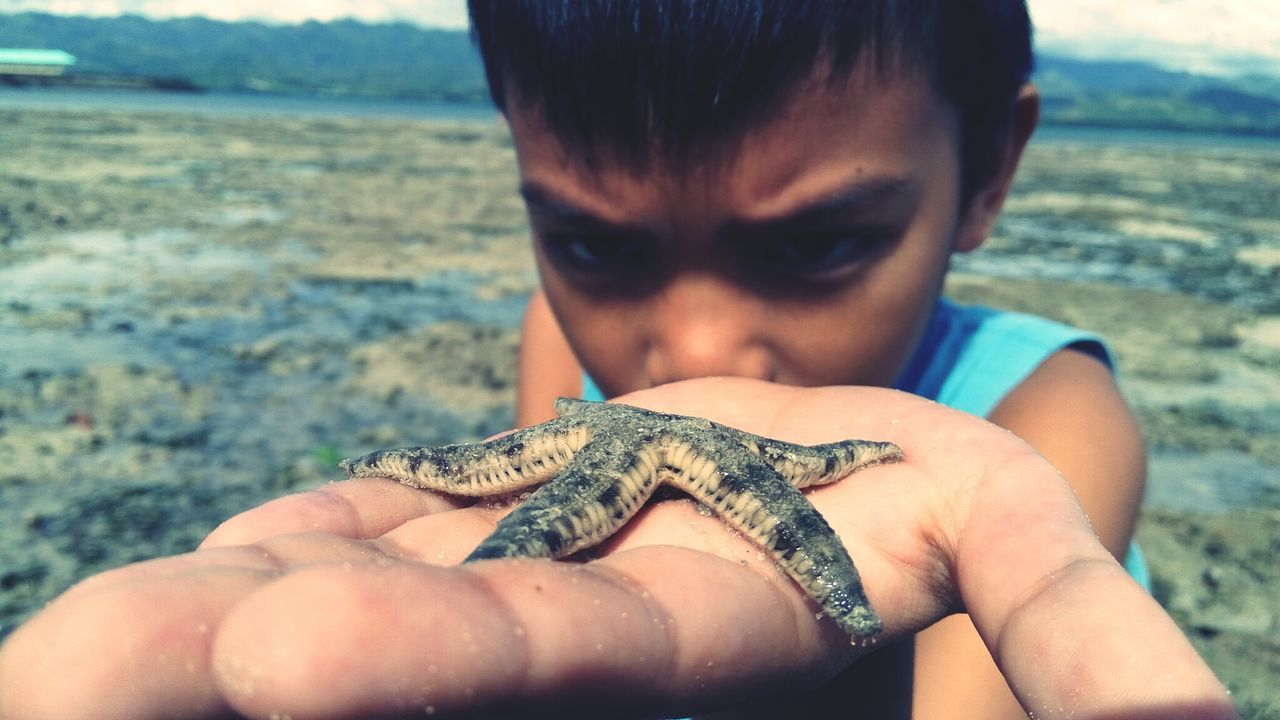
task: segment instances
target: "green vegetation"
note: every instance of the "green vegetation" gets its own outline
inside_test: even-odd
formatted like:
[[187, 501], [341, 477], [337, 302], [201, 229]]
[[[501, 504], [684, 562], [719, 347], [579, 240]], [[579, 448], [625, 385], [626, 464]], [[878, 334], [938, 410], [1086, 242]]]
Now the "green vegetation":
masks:
[[310, 456], [319, 462], [323, 467], [328, 468], [336, 467], [339, 461], [347, 456], [337, 445], [326, 443], [311, 447]]
[[1280, 79], [1257, 76], [1227, 79], [1167, 71], [1145, 63], [1083, 60], [1047, 56], [1040, 57], [1035, 79], [1044, 100], [1043, 117], [1047, 123], [1244, 133], [1264, 135], [1280, 135]]
[[[483, 101], [487, 98], [483, 68], [466, 32], [424, 29], [407, 23], [369, 24], [349, 20], [274, 26], [255, 22], [228, 23], [196, 18], [155, 21], [136, 16], [112, 18], [65, 17], [39, 13], [0, 15], [0, 47], [61, 49], [77, 56], [76, 75], [133, 76], [164, 80], [173, 88], [185, 81], [209, 90], [293, 94]], [[1145, 63], [1084, 60], [1041, 56], [1035, 79], [1045, 97], [1044, 118], [1047, 123], [1231, 132], [1280, 136], [1280, 78], [1256, 75], [1229, 79], [1170, 72]]]
[[136, 16], [112, 18], [67, 17], [38, 13], [0, 15], [0, 47], [61, 49], [77, 57], [76, 74], [130, 75], [171, 78], [177, 75], [207, 90], [477, 101], [487, 99], [482, 67], [466, 33], [458, 31], [428, 30], [405, 23], [371, 25], [349, 20], [327, 23], [309, 22], [298, 25], [268, 25], [254, 22], [228, 23], [196, 18], [155, 21]]

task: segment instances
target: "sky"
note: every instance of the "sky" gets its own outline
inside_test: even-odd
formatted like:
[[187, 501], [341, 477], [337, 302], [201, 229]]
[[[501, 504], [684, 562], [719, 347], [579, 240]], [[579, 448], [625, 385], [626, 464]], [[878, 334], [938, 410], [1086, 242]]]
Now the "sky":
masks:
[[[1042, 51], [1091, 58], [1148, 60], [1170, 69], [1213, 74], [1255, 72], [1280, 77], [1280, 0], [1027, 0], [1037, 29], [1037, 46]], [[404, 20], [425, 26], [463, 29], [467, 23], [464, 0], [0, 0], [0, 12], [39, 11], [59, 14], [109, 16], [131, 13], [157, 18], [199, 15], [221, 20], [256, 20], [284, 23], [352, 17], [369, 22]]]

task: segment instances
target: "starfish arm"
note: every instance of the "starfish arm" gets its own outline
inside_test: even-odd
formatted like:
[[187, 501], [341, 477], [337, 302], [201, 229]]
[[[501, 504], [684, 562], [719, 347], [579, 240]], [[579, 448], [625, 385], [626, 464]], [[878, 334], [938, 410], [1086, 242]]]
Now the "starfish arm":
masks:
[[674, 443], [668, 455], [672, 471], [663, 480], [688, 493], [707, 506], [728, 525], [738, 530], [773, 556], [782, 568], [844, 630], [856, 638], [872, 637], [881, 630], [881, 622], [866, 598], [856, 567], [834, 531], [803, 494], [770, 465], [735, 443], [717, 445], [715, 459], [700, 455], [688, 444]]
[[856, 471], [877, 465], [903, 461], [902, 450], [894, 443], [853, 439], [810, 446], [789, 443], [742, 432], [742, 446], [778, 471], [789, 483], [798, 488], [822, 485], [840, 480]]
[[603, 403], [567, 397], [558, 397], [553, 405], [558, 415], [562, 417], [574, 414], [583, 410], [588, 410], [593, 406], [597, 406]]
[[624, 440], [600, 438], [579, 452], [562, 473], [537, 490], [498, 524], [495, 529], [464, 561], [509, 557], [541, 557], [560, 558], [599, 543], [622, 527], [649, 499], [658, 485], [657, 472], [661, 453], [656, 445], [648, 444], [632, 448]]
[[590, 432], [586, 425], [569, 419], [560, 418], [481, 443], [464, 443], [432, 448], [416, 447], [382, 450], [361, 457], [343, 460], [338, 465], [350, 477], [389, 477], [410, 486], [470, 497], [498, 495], [513, 492], [541, 483], [559, 472], [588, 441]]

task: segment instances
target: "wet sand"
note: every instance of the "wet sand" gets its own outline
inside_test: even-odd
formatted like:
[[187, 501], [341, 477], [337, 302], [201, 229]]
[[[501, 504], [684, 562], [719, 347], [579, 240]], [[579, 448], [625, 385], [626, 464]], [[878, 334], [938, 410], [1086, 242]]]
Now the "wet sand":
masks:
[[[82, 576], [130, 561], [189, 550], [220, 520], [271, 497], [334, 480], [336, 458], [390, 445], [444, 443], [478, 438], [510, 426], [516, 330], [523, 301], [535, 283], [509, 139], [496, 124], [328, 118], [269, 118], [0, 109], [5, 161], [0, 169], [0, 634]], [[1280, 610], [1280, 307], [1280, 150], [1226, 144], [1109, 146], [1058, 138], [1033, 143], [1007, 216], [987, 248], [957, 261], [950, 291], [960, 299], [1037, 312], [1103, 333], [1116, 351], [1123, 388], [1137, 409], [1152, 449], [1151, 481], [1139, 536], [1152, 564], [1157, 595], [1253, 717], [1280, 717]]]

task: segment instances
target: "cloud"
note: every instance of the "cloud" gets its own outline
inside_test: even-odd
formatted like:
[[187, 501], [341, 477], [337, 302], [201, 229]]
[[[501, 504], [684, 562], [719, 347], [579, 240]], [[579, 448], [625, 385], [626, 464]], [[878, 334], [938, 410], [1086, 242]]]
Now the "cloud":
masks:
[[[1280, 76], [1280, 0], [1027, 0], [1037, 29], [1038, 46], [1044, 51], [1094, 58], [1133, 59], [1152, 61], [1172, 69], [1223, 74], [1251, 71]], [[371, 22], [402, 20], [429, 27], [466, 28], [465, 0], [0, 0], [0, 12], [32, 10], [62, 14], [111, 16], [128, 13], [157, 17], [200, 15], [223, 20], [256, 20], [285, 23], [352, 17]]]
[[349, 17], [369, 22], [408, 21], [425, 26], [461, 29], [468, 27], [464, 0], [270, 0], [266, 2], [262, 0], [0, 0], [0, 12], [36, 11], [67, 15], [112, 16], [124, 14], [136, 14], [157, 18], [178, 17], [198, 15], [225, 21], [257, 20], [280, 23], [296, 23], [311, 19], [325, 21]]
[[1233, 74], [1252, 71], [1280, 75], [1280, 16], [1275, 0], [1072, 0], [1028, 0], [1037, 33], [1037, 43], [1040, 50], [1093, 58], [1149, 60], [1172, 69], [1215, 74]]

